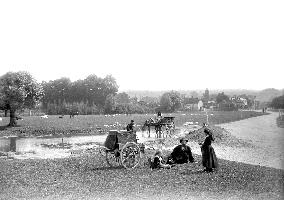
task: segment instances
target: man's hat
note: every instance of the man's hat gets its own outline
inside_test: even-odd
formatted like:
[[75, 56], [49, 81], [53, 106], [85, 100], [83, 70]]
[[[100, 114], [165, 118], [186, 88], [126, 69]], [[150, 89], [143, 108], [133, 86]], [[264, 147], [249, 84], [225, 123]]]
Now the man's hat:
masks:
[[188, 139], [187, 139], [184, 137], [180, 139], [180, 143], [183, 141], [187, 141], [188, 143]]

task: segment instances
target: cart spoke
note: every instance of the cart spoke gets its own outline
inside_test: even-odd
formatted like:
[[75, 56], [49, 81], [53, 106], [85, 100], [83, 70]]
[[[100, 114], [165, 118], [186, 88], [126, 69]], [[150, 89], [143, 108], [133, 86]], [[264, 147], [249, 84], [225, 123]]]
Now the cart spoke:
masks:
[[120, 159], [119, 154], [117, 155], [112, 151], [110, 151], [106, 150], [106, 160], [109, 166], [113, 167], [117, 167], [120, 166]]
[[140, 160], [140, 149], [138, 145], [134, 143], [127, 143], [123, 148], [121, 152], [121, 161], [122, 165], [126, 168], [134, 168], [139, 164]]

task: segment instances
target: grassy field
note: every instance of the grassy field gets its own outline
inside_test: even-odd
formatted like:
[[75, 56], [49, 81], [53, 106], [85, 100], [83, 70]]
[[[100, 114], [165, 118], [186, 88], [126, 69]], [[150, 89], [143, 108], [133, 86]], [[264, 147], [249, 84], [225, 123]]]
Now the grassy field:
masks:
[[[0, 136], [10, 135], [25, 136], [57, 135], [91, 134], [99, 134], [101, 133], [100, 129], [106, 131], [110, 129], [123, 129], [130, 120], [134, 119], [136, 124], [140, 127], [144, 124], [145, 120], [156, 115], [150, 114], [146, 115], [138, 114], [134, 114], [132, 115], [80, 115], [70, 119], [69, 116], [65, 116], [61, 119], [57, 116], [51, 116], [47, 119], [42, 119], [38, 116], [24, 117], [24, 119], [18, 121], [18, 127], [9, 128], [5, 126], [9, 123], [9, 118], [3, 118], [0, 129]], [[208, 112], [208, 119], [210, 124], [217, 124], [230, 122], [257, 116], [264, 115], [260, 112], [248, 111], [220, 112], [216, 111], [214, 112]], [[205, 112], [192, 112], [188, 113], [182, 113], [164, 114], [164, 116], [175, 116], [175, 121], [176, 127], [180, 127], [186, 122], [197, 122], [200, 124], [207, 121], [207, 117]], [[117, 122], [120, 124], [120, 127], [113, 127], [112, 125]]]
[[[104, 158], [93, 153], [89, 153], [76, 158], [59, 159], [49, 160], [6, 160], [0, 162], [0, 199], [6, 200], [11, 199], [282, 199], [284, 190], [283, 189], [283, 170], [251, 165], [219, 159], [220, 167], [219, 172], [208, 173], [202, 172], [202, 168], [200, 164], [201, 159], [200, 156], [194, 155], [198, 163], [192, 163], [175, 166], [171, 169], [159, 170], [151, 170], [143, 164], [133, 170], [128, 170], [121, 168], [112, 168], [108, 167]], [[148, 150], [142, 162], [146, 162], [146, 158], [154, 153]]]

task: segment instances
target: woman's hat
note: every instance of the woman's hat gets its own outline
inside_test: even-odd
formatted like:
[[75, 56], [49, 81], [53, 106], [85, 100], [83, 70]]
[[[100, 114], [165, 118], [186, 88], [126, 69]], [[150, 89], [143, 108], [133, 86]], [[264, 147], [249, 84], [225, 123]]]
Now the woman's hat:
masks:
[[184, 141], [188, 142], [188, 139], [187, 139], [183, 137], [183, 138], [180, 139], [180, 143], [182, 143], [182, 141]]
[[204, 132], [211, 135], [212, 133], [210, 129], [206, 128], [205, 127]]

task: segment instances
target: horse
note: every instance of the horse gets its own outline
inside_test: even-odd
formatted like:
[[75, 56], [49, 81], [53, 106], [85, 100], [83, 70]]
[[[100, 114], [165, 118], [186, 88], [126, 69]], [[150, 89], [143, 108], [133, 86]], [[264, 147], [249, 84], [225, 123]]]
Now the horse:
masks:
[[154, 126], [156, 134], [156, 137], [159, 138], [161, 137], [162, 129], [162, 125], [159, 120], [157, 121], [156, 122], [153, 118], [149, 118], [151, 119], [146, 120], [143, 126], [142, 127], [142, 131], [145, 131], [146, 127], [148, 132], [148, 137], [150, 137], [151, 127], [152, 126]]
[[147, 119], [144, 123], [141, 129], [142, 129], [143, 133], [146, 129], [147, 127], [148, 136], [150, 139], [151, 126], [152, 118], [149, 119]]

